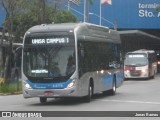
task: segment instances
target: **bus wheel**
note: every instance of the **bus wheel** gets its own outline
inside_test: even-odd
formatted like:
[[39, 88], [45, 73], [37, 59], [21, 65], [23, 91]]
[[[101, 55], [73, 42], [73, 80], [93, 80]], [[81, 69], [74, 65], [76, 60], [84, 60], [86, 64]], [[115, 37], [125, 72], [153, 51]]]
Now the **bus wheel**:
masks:
[[40, 103], [46, 103], [47, 102], [47, 98], [43, 97], [40, 97]]
[[116, 78], [114, 76], [113, 80], [112, 89], [107, 92], [111, 95], [115, 95], [116, 91]]
[[155, 70], [152, 77], [153, 80], [155, 77]]
[[88, 94], [89, 95], [85, 96], [84, 100], [86, 101], [84, 102], [90, 102], [91, 100], [92, 95], [93, 93], [93, 89], [91, 85], [91, 83], [88, 88]]

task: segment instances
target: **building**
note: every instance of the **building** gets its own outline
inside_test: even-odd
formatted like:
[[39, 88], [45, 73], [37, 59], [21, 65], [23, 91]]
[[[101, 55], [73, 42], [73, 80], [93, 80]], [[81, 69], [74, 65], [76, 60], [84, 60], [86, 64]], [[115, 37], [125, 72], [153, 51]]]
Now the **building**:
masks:
[[5, 13], [0, 3], [0, 31], [2, 29], [2, 25], [5, 18]]
[[[124, 52], [132, 51], [138, 49], [153, 49], [157, 51], [159, 51], [160, 47], [160, 34], [159, 36], [160, 28], [160, 12], [156, 11], [157, 6], [160, 6], [160, 1], [158, 0], [105, 0], [107, 1], [111, 1], [111, 4], [100, 4], [100, 0], [94, 0], [94, 1], [93, 5], [90, 5], [87, 13], [85, 18], [88, 17], [87, 21], [94, 24], [99, 24], [104, 26], [108, 26], [110, 28], [114, 29], [118, 29], [122, 39], [122, 47]], [[79, 14], [84, 12], [84, 6], [85, 0], [80, 0], [81, 3], [79, 7], [73, 4], [71, 7], [74, 7], [70, 11], [76, 15], [80, 21], [86, 21], [83, 15], [85, 14]], [[76, 11], [80, 11], [81, 12], [80, 13], [76, 12]]]
[[[84, 21], [89, 22], [95, 24], [106, 26], [112, 29], [116, 29], [121, 32], [119, 32], [121, 36], [123, 44], [122, 47], [124, 52], [128, 51], [132, 51], [138, 49], [153, 49], [157, 51], [160, 51], [160, 33], [159, 35], [160, 29], [160, 12], [156, 11], [157, 6], [160, 6], [160, 1], [158, 0], [105, 0], [108, 1], [112, 1], [108, 4], [100, 4], [100, 0], [94, 0], [94, 3], [90, 5], [87, 1], [89, 0], [73, 0], [75, 1], [80, 1], [80, 3], [78, 2], [78, 5], [71, 2], [64, 4], [64, 8], [67, 9], [77, 16], [78, 20], [83, 22]], [[0, 28], [2, 28], [2, 24], [5, 17], [4, 11], [0, 5]], [[88, 11], [86, 12], [83, 11]]]

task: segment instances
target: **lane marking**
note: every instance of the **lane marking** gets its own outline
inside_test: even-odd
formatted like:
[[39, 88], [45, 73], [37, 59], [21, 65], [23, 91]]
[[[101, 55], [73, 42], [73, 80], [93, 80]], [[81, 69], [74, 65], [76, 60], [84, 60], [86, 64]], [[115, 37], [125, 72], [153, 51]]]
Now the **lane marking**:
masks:
[[115, 100], [99, 100], [99, 101], [112, 102], [119, 102], [128, 103], [132, 103], [145, 104], [151, 104], [160, 105], [160, 102], [156, 102], [142, 101], [129, 101]]

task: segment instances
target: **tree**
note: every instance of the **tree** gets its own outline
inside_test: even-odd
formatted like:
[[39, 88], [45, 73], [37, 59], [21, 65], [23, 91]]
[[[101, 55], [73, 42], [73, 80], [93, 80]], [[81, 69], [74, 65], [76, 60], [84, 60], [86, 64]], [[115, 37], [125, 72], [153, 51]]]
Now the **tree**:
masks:
[[[14, 16], [14, 21], [13, 32], [16, 39], [16, 40], [20, 40], [20, 39], [24, 34], [26, 31], [26, 30], [35, 25], [42, 24], [51, 24], [52, 22], [57, 23], [72, 22], [76, 22], [77, 20], [75, 16], [69, 12], [65, 10], [57, 10], [60, 5], [61, 2], [62, 4], [62, 0], [52, 0], [48, 1], [44, 0], [35, 0], [37, 1], [30, 0], [30, 6], [26, 10], [21, 13], [18, 13], [15, 18]], [[41, 13], [43, 14], [38, 14]]]
[[72, 22], [76, 22], [77, 20], [75, 16], [71, 14], [68, 10], [58, 10], [53, 16], [51, 19], [54, 23], [61, 23]]
[[[10, 48], [9, 52], [10, 60], [9, 66], [9, 71], [3, 73], [11, 73], [11, 68], [13, 59], [12, 54], [12, 43], [15, 42], [21, 42], [25, 32], [32, 26], [39, 24], [46, 24], [54, 22], [54, 23], [65, 22], [76, 22], [76, 17], [69, 12], [64, 10], [58, 10], [59, 6], [62, 4], [63, 0], [0, 0], [1, 3], [6, 13], [6, 17], [3, 27], [9, 35]], [[7, 77], [10, 75], [6, 74], [4, 75]], [[4, 68], [7, 68], [7, 64], [6, 67]]]
[[[22, 42], [22, 39], [21, 39], [24, 35], [26, 31], [26, 30], [35, 25], [49, 23], [51, 23], [50, 19], [51, 14], [53, 14], [54, 8], [50, 6], [48, 6], [45, 2], [45, 0], [38, 0], [34, 1], [30, 0], [29, 3], [30, 4], [26, 10], [25, 10], [21, 13], [16, 14], [16, 17], [14, 17], [14, 24], [13, 28], [14, 32], [13, 32], [16, 39], [16, 40], [20, 40], [17, 42]], [[41, 13], [43, 14], [40, 14]]]
[[20, 0], [0, 0], [3, 7], [6, 13], [6, 17], [3, 27], [8, 33], [9, 35], [10, 42], [12, 42], [13, 38], [13, 30], [14, 32], [13, 28], [14, 22], [14, 18], [18, 16], [16, 15], [24, 11], [24, 7], [28, 0], [22, 0], [24, 1]]
[[[8, 59], [9, 57], [8, 61], [9, 61], [7, 65], [6, 63], [5, 66], [4, 71], [4, 75], [5, 79], [8, 79], [8, 76], [10, 76], [12, 64], [13, 59], [12, 55], [12, 51], [13, 37], [13, 29], [14, 19], [13, 21], [15, 13], [19, 10], [21, 10], [21, 8], [22, 4], [21, 6], [22, 1], [20, 0], [0, 0], [0, 2], [2, 5], [6, 13], [6, 17], [5, 22], [3, 28], [3, 29], [7, 31], [9, 35], [9, 37], [8, 37], [10, 45], [9, 50], [9, 55]], [[9, 66], [9, 67], [6, 66], [10, 65]], [[7, 61], [5, 62], [7, 63]]]

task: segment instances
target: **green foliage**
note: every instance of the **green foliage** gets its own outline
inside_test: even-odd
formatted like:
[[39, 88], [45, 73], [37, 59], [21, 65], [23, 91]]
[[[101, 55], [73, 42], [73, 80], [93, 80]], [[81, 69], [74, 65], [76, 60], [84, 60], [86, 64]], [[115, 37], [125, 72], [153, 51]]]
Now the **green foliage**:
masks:
[[20, 81], [18, 85], [19, 85], [19, 89], [17, 92], [17, 83], [5, 84], [1, 85], [0, 88], [0, 93], [14, 94], [18, 92], [21, 92], [22, 90], [22, 85]]
[[[76, 22], [77, 20], [75, 16], [68, 11], [64, 10], [57, 10], [58, 6], [58, 5], [62, 4], [62, 0], [49, 0], [52, 2], [48, 3], [47, 0], [14, 0], [14, 3], [10, 3], [13, 5], [11, 6], [16, 5], [16, 7], [14, 7], [13, 14], [12, 16], [8, 15], [5, 20], [4, 25], [6, 30], [9, 31], [10, 31], [11, 27], [11, 23], [10, 22], [12, 17], [13, 21], [13, 27], [12, 32], [15, 37], [14, 38], [14, 42], [22, 42], [22, 39], [21, 39], [24, 35], [25, 32], [31, 27], [35, 25], [42, 24], [48, 24], [53, 22], [56, 23], [72, 22]], [[7, 8], [9, 2], [11, 1], [9, 0], [5, 1], [5, 0], [3, 0], [3, 1], [7, 2], [5, 4]]]
[[70, 11], [64, 10], [60, 10], [56, 11], [56, 12], [53, 16], [52, 18], [51, 18], [54, 23], [63, 23], [72, 22], [76, 22], [77, 21], [76, 17], [69, 12]]
[[18, 14], [15, 15], [14, 19], [13, 32], [16, 38], [18, 38], [23, 37], [25, 32], [26, 32], [26, 30], [35, 25], [45, 23], [49, 23], [53, 22], [51, 21], [51, 17], [53, 9], [52, 7], [48, 6], [45, 7], [45, 11], [46, 15], [44, 16], [41, 15], [43, 14], [37, 14], [42, 12], [40, 11], [39, 11], [37, 7], [39, 7], [35, 4], [33, 4], [30, 9], [27, 10], [22, 13]]

